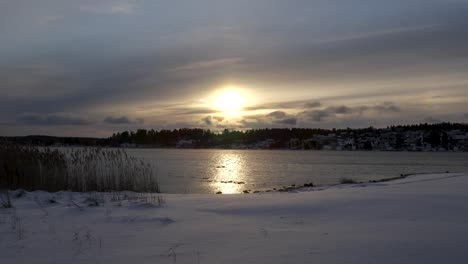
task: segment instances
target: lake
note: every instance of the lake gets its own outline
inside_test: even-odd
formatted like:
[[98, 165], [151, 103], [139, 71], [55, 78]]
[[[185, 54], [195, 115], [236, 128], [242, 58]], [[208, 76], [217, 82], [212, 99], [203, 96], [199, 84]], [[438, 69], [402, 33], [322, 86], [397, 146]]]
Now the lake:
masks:
[[468, 153], [442, 152], [373, 152], [307, 151], [273, 150], [228, 150], [206, 149], [201, 150], [183, 149], [126, 149], [130, 155], [141, 158], [155, 166], [163, 193], [215, 193], [219, 191], [225, 194], [240, 193], [245, 190], [262, 191], [294, 184], [299, 185], [312, 182], [316, 185], [326, 185], [337, 184], [343, 176], [358, 181], [367, 181], [399, 176], [401, 174], [451, 172], [468, 172]]

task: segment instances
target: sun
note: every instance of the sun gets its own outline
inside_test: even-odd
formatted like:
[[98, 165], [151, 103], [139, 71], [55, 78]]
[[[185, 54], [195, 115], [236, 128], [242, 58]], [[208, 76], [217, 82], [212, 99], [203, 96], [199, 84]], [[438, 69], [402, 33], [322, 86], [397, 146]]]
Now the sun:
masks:
[[233, 89], [226, 89], [221, 91], [220, 91], [213, 102], [213, 106], [217, 109], [224, 112], [233, 112], [242, 110], [243, 106], [245, 105], [246, 99], [237, 91]]

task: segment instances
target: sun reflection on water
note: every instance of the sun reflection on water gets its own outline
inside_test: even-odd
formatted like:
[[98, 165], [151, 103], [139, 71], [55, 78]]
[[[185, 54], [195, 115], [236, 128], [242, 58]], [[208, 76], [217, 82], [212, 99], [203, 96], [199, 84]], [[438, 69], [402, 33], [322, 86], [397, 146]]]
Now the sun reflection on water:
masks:
[[245, 164], [245, 158], [242, 154], [226, 153], [220, 153], [218, 157], [216, 158], [214, 178], [211, 185], [213, 192], [221, 192], [224, 194], [229, 194], [242, 193], [243, 190], [245, 190], [245, 185], [247, 177], [244, 170]]

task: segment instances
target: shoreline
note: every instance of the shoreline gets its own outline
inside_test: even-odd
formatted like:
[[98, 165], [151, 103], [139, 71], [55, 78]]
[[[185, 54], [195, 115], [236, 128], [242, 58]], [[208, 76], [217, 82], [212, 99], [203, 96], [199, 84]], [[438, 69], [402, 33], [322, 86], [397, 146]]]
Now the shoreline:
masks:
[[103, 148], [115, 149], [134, 150], [144, 150], [148, 149], [161, 150], [225, 150], [248, 151], [286, 151], [309, 152], [372, 152], [399, 152], [422, 153], [467, 153], [468, 151], [460, 150], [422, 150], [382, 150], [378, 149], [372, 150], [361, 150], [363, 149], [355, 150], [345, 150], [323, 149], [300, 149], [278, 148], [216, 148], [218, 147], [210, 148], [188, 148], [166, 147], [129, 147], [107, 146], [89, 146], [71, 145], [69, 146], [36, 146], [39, 147], [66, 148], [78, 148], [82, 147]]
[[54, 192], [50, 192], [45, 190], [36, 190], [14, 189], [16, 190], [6, 189], [6, 190], [14, 193], [19, 192], [30, 193], [39, 192], [43, 192], [52, 194], [63, 193], [79, 193], [83, 194], [98, 193], [106, 194], [127, 193], [133, 193], [139, 195], [209, 195], [240, 195], [251, 194], [274, 193], [285, 193], [299, 191], [310, 191], [321, 190], [339, 186], [368, 184], [377, 183], [389, 182], [398, 180], [405, 179], [411, 176], [418, 176], [438, 174], [451, 174], [447, 171], [445, 172], [419, 173], [403, 174], [393, 177], [376, 180], [362, 181], [355, 181], [350, 178], [345, 178], [353, 181], [354, 182], [332, 184], [328, 185], [315, 185], [311, 182], [312, 183], [306, 183], [302, 185], [298, 185], [294, 184], [290, 186], [283, 186], [265, 190], [248, 190], [248, 192], [244, 191], [239, 193], [231, 193], [227, 194], [219, 193], [176, 193], [154, 192], [146, 192], [124, 191], [103, 191], [99, 192], [97, 191], [79, 192], [67, 190], [62, 190]]

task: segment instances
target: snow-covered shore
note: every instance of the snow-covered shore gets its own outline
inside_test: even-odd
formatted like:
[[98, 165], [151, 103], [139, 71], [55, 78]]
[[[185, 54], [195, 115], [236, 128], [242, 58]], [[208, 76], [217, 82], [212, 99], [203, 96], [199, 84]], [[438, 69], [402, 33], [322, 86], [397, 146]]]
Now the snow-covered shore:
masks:
[[[0, 209], [0, 263], [196, 263], [468, 263], [468, 174], [435, 174], [431, 175], [412, 176], [405, 179], [382, 183], [342, 185], [324, 189], [312, 189], [291, 193], [267, 193], [248, 195], [164, 195], [164, 204], [159, 206], [158, 197], [152, 196], [141, 201], [131, 193], [124, 195], [101, 194], [57, 193], [32, 192], [13, 199], [14, 209]], [[92, 207], [86, 205], [96, 200], [100, 206]]]

